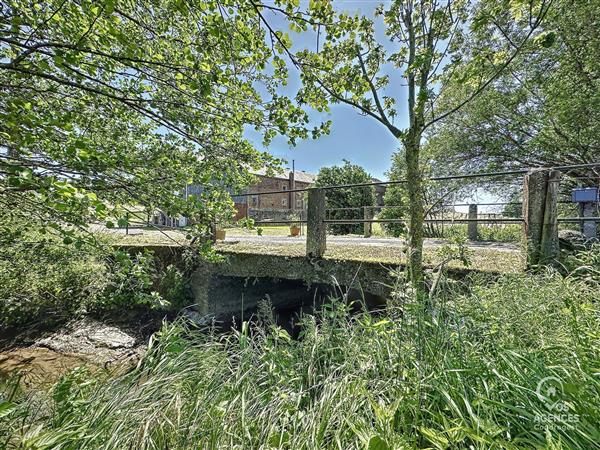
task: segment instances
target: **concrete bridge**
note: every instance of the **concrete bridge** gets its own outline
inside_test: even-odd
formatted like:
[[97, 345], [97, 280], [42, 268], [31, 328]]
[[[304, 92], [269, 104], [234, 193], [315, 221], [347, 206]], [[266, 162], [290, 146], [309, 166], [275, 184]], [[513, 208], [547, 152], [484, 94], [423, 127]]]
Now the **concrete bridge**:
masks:
[[[348, 243], [344, 240], [337, 246], [334, 241], [329, 243], [327, 251], [322, 258], [307, 258], [304, 253], [304, 243], [296, 243], [283, 239], [272, 240], [267, 237], [259, 237], [253, 241], [233, 238], [216, 246], [218, 252], [222, 257], [222, 261], [216, 262], [200, 261], [191, 273], [190, 284], [196, 310], [200, 315], [215, 317], [225, 320], [235, 317], [246, 316], [255, 310], [261, 300], [268, 300], [273, 307], [280, 311], [288, 309], [297, 311], [318, 304], [329, 296], [338, 296], [345, 293], [353, 300], [363, 300], [369, 305], [382, 304], [386, 302], [397, 281], [397, 273], [403, 269], [402, 241], [397, 239], [381, 239], [369, 244]], [[521, 255], [517, 247], [490, 245], [484, 249], [482, 242], [472, 249], [474, 259], [472, 266], [468, 267], [453, 263], [447, 270], [450, 277], [461, 278], [470, 273], [481, 273], [494, 278], [503, 273], [520, 271], [523, 266]], [[183, 254], [190, 247], [171, 245], [142, 245], [121, 246], [132, 252], [151, 250], [163, 265], [173, 264], [181, 267]], [[434, 256], [442, 242], [433, 241], [426, 246], [426, 255], [430, 254], [429, 265], [433, 268], [437, 263]], [[365, 248], [370, 247], [376, 251], [376, 258], [370, 252], [349, 254], [348, 249]], [[381, 255], [383, 247], [388, 251], [387, 256]], [[364, 242], [369, 240], [353, 238]]]
[[[222, 262], [200, 262], [191, 275], [191, 289], [199, 314], [219, 317], [243, 314], [256, 308], [260, 300], [267, 298], [276, 307], [300, 307], [332, 294], [339, 295], [340, 291], [369, 302], [385, 302], [397, 280], [396, 274], [402, 270], [404, 243], [399, 240], [368, 238], [327, 237], [328, 224], [345, 223], [368, 224], [402, 221], [398, 219], [385, 220], [366, 217], [354, 220], [331, 220], [326, 218], [326, 191], [340, 186], [304, 189], [308, 191], [307, 231], [306, 238], [296, 240], [283, 237], [236, 237], [216, 244], [216, 249], [224, 257]], [[525, 173], [523, 199], [523, 217], [503, 220], [523, 224], [524, 246], [502, 246], [471, 242], [472, 263], [467, 267], [456, 264], [448, 266], [448, 274], [452, 277], [461, 277], [470, 272], [480, 272], [496, 277], [504, 273], [519, 272], [527, 266], [554, 263], [559, 253], [557, 198], [561, 172], [557, 170], [537, 169]], [[159, 259], [179, 265], [185, 246], [162, 246], [142, 245], [136, 249], [147, 248], [154, 250]], [[434, 270], [439, 263], [435, 255], [442, 242], [428, 242], [425, 246], [424, 263]], [[469, 235], [477, 235], [477, 217], [458, 221], [470, 224]], [[522, 169], [508, 173], [523, 174]]]

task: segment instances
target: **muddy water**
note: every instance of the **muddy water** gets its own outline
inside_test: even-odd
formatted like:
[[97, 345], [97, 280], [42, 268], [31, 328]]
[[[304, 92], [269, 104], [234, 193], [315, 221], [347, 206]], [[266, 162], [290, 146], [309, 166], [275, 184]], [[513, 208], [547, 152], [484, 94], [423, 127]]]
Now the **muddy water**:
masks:
[[17, 376], [21, 385], [25, 388], [40, 387], [52, 384], [59, 380], [62, 375], [76, 367], [85, 366], [93, 371], [100, 370], [112, 371], [125, 370], [137, 363], [146, 350], [142, 340], [117, 327], [88, 319], [82, 319], [68, 324], [53, 333], [37, 339], [29, 346], [16, 346], [0, 351], [0, 381]]
[[94, 364], [90, 361], [77, 355], [70, 355], [62, 354], [46, 348], [34, 348], [18, 348], [7, 351], [0, 352], [0, 379], [8, 379], [14, 376], [18, 376], [22, 385], [27, 388], [52, 384], [58, 380], [62, 374], [76, 367], [84, 365], [89, 366]]

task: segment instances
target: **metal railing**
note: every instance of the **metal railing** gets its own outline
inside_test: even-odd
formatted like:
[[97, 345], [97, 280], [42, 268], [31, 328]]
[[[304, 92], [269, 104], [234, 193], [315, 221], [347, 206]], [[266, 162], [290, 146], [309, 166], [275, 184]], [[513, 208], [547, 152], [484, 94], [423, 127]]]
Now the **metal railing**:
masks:
[[[377, 218], [372, 212], [377, 209], [382, 210], [388, 208], [405, 208], [405, 206], [384, 205], [338, 208], [325, 208], [327, 192], [338, 189], [347, 189], [405, 184], [407, 180], [395, 180], [345, 184], [258, 192], [246, 192], [233, 195], [237, 197], [243, 197], [298, 193], [304, 192], [308, 193], [307, 217], [284, 220], [261, 220], [253, 222], [258, 225], [307, 224], [307, 255], [322, 256], [325, 246], [327, 225], [389, 224], [401, 223], [405, 224], [409, 221], [404, 218]], [[444, 223], [469, 225], [469, 238], [476, 238], [478, 224], [524, 224], [531, 219], [528, 209], [521, 217], [481, 217], [477, 207], [524, 205], [526, 209], [532, 207], [525, 201], [509, 201], [505, 202], [455, 203], [435, 204], [437, 208], [469, 207], [467, 217], [440, 217], [432, 218], [426, 215], [424, 222], [428, 224], [439, 224]], [[487, 178], [493, 179], [520, 176], [528, 177], [532, 173], [541, 171], [545, 173], [558, 172], [567, 173], [572, 170], [600, 167], [600, 163], [559, 166], [551, 168], [521, 168], [503, 171], [426, 177], [426, 181], [469, 180]], [[556, 216], [553, 220], [558, 223], [600, 222], [600, 217], [585, 217], [581, 216], [561, 217]], [[363, 217], [355, 218], [330, 218], [332, 211], [363, 211]], [[553, 198], [554, 204], [567, 204], [572, 202]], [[365, 225], [365, 236], [369, 234]]]
[[[387, 205], [326, 208], [327, 193], [337, 189], [351, 189], [406, 184], [407, 180], [382, 181], [289, 189], [260, 192], [246, 192], [233, 195], [231, 197], [243, 197], [298, 193], [308, 193], [307, 210], [286, 209], [292, 213], [300, 213], [299, 217], [286, 219], [258, 220], [253, 223], [258, 226], [298, 224], [302, 226], [306, 225], [307, 235], [307, 255], [320, 257], [324, 252], [328, 227], [343, 225], [364, 225], [364, 237], [371, 236], [373, 224], [410, 224], [405, 217], [377, 217], [374, 211], [396, 208], [405, 211], [407, 205]], [[524, 189], [524, 201], [488, 202], [473, 203], [457, 202], [435, 202], [431, 205], [425, 205], [426, 213], [424, 224], [467, 224], [467, 234], [470, 240], [478, 240], [478, 225], [494, 225], [523, 224], [524, 234], [527, 238], [528, 225], [533, 219], [530, 211], [531, 193], [527, 194]], [[573, 178], [567, 173], [580, 169], [600, 167], [600, 163], [596, 163], [562, 166], [545, 169], [540, 168], [528, 169], [522, 168], [497, 172], [488, 172], [428, 177], [425, 181], [473, 180], [486, 178], [494, 180], [487, 183], [498, 183], [500, 179], [523, 176], [525, 185], [530, 174], [542, 172], [548, 175], [555, 172], [565, 173], [568, 180], [596, 180], [597, 176], [582, 177], [580, 172]], [[593, 216], [574, 215], [559, 217], [558, 213], [553, 212], [552, 220], [553, 224], [552, 234], [556, 234], [559, 223], [583, 224], [600, 223], [600, 212]], [[505, 217], [501, 214], [497, 217], [482, 217], [478, 207], [506, 207], [508, 206], [523, 206], [523, 215], [518, 217]], [[554, 192], [551, 203], [558, 205], [574, 204], [570, 200], [558, 198], [558, 192]], [[359, 217], [331, 217], [332, 213], [356, 211]], [[456, 207], [468, 207], [468, 212], [456, 212]], [[160, 227], [160, 225], [147, 222], [149, 226]], [[543, 229], [545, 218], [538, 225]], [[249, 204], [245, 210], [248, 218]], [[430, 217], [439, 214], [443, 217]]]

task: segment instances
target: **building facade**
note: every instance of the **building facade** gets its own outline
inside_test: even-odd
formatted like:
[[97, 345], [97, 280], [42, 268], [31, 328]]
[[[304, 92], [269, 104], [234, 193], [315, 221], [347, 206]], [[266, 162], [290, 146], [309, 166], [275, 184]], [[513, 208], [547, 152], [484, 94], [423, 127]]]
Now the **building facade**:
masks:
[[[259, 220], [278, 220], [288, 219], [293, 215], [300, 216], [306, 209], [306, 192], [292, 192], [297, 189], [305, 189], [311, 186], [315, 180], [315, 175], [302, 171], [283, 170], [274, 174], [268, 174], [264, 171], [255, 172], [254, 175], [258, 177], [259, 181], [246, 189], [245, 193], [255, 193], [259, 195], [243, 196], [234, 196], [233, 199], [235, 203], [237, 212], [235, 218], [236, 220], [245, 217], [249, 217]], [[276, 194], [259, 194], [264, 192], [277, 192]]]

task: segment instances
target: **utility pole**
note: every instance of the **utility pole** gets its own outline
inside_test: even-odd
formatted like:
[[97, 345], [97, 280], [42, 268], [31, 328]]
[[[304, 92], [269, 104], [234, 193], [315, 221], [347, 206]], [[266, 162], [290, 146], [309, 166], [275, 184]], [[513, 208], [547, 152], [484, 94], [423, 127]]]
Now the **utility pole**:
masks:
[[293, 211], [295, 211], [295, 201], [296, 193], [292, 191], [296, 190], [295, 189], [295, 161], [296, 160], [292, 159], [292, 170], [290, 176], [290, 185], [289, 200], [288, 198], [289, 204], [289, 208]]

